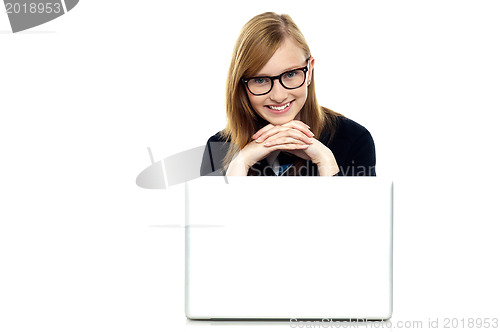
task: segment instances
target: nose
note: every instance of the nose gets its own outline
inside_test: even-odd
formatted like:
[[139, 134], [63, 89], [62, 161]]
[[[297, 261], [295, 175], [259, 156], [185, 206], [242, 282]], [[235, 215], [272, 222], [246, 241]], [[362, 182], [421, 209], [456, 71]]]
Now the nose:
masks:
[[280, 103], [285, 101], [288, 95], [287, 89], [286, 89], [280, 84], [279, 79], [275, 79], [273, 86], [269, 94], [270, 99], [271, 99], [277, 103], [280, 104]]

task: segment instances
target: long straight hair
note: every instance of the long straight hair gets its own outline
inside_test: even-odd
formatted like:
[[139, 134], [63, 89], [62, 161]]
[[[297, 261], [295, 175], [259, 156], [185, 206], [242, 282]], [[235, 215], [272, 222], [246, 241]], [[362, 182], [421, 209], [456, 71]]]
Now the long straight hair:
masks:
[[[224, 139], [231, 142], [229, 150], [224, 159], [224, 169], [226, 169], [234, 156], [237, 152], [251, 142], [251, 137], [254, 133], [267, 124], [253, 109], [248, 98], [245, 88], [241, 81], [243, 77], [255, 76], [259, 71], [270, 59], [286, 38], [291, 38], [303, 51], [306, 58], [311, 56], [310, 50], [302, 33], [288, 14], [279, 15], [273, 12], [267, 12], [254, 17], [243, 26], [234, 48], [227, 78], [226, 91], [226, 104], [227, 124], [222, 133]], [[300, 119], [309, 126], [318, 139], [324, 131], [328, 131], [330, 136], [333, 137], [336, 125], [336, 119], [339, 114], [319, 105], [315, 94], [314, 72], [311, 78], [306, 101], [300, 113]]]

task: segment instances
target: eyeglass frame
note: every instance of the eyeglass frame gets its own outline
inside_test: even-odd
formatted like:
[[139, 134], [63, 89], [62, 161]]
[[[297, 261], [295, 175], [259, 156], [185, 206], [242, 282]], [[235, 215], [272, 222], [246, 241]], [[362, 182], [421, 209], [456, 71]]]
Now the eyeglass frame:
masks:
[[[256, 96], [260, 96], [265, 95], [272, 91], [272, 90], [274, 86], [274, 81], [277, 79], [284, 88], [290, 90], [296, 89], [302, 87], [306, 81], [307, 75], [308, 70], [309, 72], [309, 62], [310, 58], [309, 58], [305, 61], [307, 61], [307, 65], [306, 66], [288, 70], [276, 76], [257, 76], [245, 79], [246, 78], [242, 78], [241, 81], [246, 87], [249, 92], [253, 95]], [[287, 73], [289, 72], [298, 71], [296, 70], [300, 70], [304, 71], [304, 80], [299, 86], [292, 88], [286, 87], [282, 81], [281, 77]], [[258, 94], [253, 93], [248, 86], [248, 82], [253, 79], [257, 79], [259, 78], [267, 78], [271, 80], [271, 85], [270, 89], [266, 93]]]

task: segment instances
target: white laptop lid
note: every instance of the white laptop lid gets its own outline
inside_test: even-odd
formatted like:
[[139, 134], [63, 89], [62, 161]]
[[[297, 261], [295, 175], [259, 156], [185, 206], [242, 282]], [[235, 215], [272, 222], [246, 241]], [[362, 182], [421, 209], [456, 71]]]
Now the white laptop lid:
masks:
[[222, 177], [202, 177], [186, 184], [186, 282], [185, 314], [190, 319], [310, 319], [389, 319], [392, 313], [392, 182], [381, 178], [365, 177], [228, 177], [228, 185]]

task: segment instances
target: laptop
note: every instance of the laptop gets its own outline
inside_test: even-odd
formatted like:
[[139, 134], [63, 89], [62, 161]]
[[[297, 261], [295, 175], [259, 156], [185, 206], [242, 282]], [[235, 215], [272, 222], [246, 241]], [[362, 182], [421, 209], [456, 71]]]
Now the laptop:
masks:
[[279, 320], [298, 319], [378, 320], [389, 319], [392, 314], [392, 207], [393, 185], [391, 181], [377, 177], [226, 177], [202, 177], [186, 183], [185, 276], [185, 314], [188, 319], [232, 320], [267, 319]]

